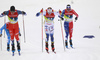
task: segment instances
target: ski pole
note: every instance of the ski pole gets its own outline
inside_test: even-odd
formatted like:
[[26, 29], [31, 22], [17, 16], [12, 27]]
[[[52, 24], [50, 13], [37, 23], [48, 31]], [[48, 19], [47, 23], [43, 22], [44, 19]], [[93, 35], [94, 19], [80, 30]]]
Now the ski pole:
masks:
[[0, 37], [1, 45], [1, 52], [2, 50], [2, 37]]
[[[41, 25], [42, 29], [42, 53], [43, 51], [43, 12], [42, 13], [41, 17], [42, 23], [41, 21], [42, 27]], [[42, 7], [42, 12], [43, 10], [43, 9]]]
[[60, 20], [61, 30], [62, 34], [63, 44], [64, 50], [65, 52], [65, 48], [64, 39], [63, 30], [61, 18]]
[[24, 15], [22, 15], [23, 19], [23, 26], [24, 38], [24, 43], [26, 43], [25, 34], [25, 28], [24, 19]]
[[[60, 20], [57, 21], [61, 21], [60, 22], [61, 27], [62, 37], [63, 42], [64, 52], [65, 50], [64, 38], [63, 31], [62, 22], [61, 17]], [[60, 17], [62, 13], [60, 9], [59, 8], [59, 11]]]
[[[6, 29], [5, 24], [4, 26], [4, 39], [5, 37], [5, 27]], [[6, 15], [4, 18], [4, 24], [6, 23]]]

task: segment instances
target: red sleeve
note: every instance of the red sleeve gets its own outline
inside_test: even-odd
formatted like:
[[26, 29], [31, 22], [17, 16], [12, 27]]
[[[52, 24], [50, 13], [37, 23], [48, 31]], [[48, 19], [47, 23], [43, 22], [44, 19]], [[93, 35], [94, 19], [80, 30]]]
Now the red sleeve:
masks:
[[72, 9], [73, 14], [77, 17], [78, 17], [78, 14]]
[[62, 12], [61, 11], [60, 9], [59, 12], [60, 16]]
[[40, 12], [41, 13], [43, 13], [43, 7]]

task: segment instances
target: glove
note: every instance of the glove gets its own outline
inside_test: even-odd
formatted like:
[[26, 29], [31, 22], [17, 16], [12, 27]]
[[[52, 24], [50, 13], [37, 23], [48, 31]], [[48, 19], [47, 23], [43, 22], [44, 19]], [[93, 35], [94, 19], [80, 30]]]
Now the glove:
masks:
[[6, 11], [5, 11], [1, 14], [5, 15], [6, 13]]
[[61, 17], [61, 20], [63, 20], [65, 19]]
[[19, 33], [19, 36], [21, 36], [21, 33]]
[[35, 15], [38, 16], [40, 15], [40, 12], [39, 12]]
[[3, 34], [0, 34], [0, 38], [2, 35]]
[[23, 10], [22, 13], [22, 14], [26, 14]]
[[60, 20], [64, 20], [64, 18], [60, 16], [57, 16], [62, 19]]
[[75, 21], [76, 20], [79, 18], [75, 17]]

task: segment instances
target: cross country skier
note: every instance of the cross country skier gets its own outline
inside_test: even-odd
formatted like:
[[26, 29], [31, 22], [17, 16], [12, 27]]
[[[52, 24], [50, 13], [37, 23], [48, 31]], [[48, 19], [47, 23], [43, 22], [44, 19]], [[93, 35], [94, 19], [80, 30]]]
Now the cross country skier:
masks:
[[4, 16], [7, 15], [9, 20], [9, 30], [11, 38], [12, 44], [12, 48], [13, 56], [15, 51], [14, 40], [14, 36], [17, 41], [17, 49], [19, 53], [20, 56], [20, 48], [19, 35], [19, 30], [18, 19], [18, 15], [21, 14], [25, 15], [26, 13], [24, 11], [16, 10], [14, 6], [11, 6], [10, 9], [11, 10], [5, 11], [1, 14]]
[[48, 53], [48, 47], [49, 35], [51, 38], [51, 45], [53, 53], [55, 49], [54, 46], [54, 36], [53, 38], [54, 34], [54, 21], [55, 15], [59, 15], [59, 13], [54, 11], [51, 7], [49, 7], [44, 11], [42, 10], [35, 15], [38, 16], [42, 13], [43, 13], [45, 21], [44, 25], [45, 23], [45, 27], [46, 39], [45, 44], [46, 42], [45, 47], [46, 45], [46, 50]]
[[[7, 41], [7, 51], [10, 51], [10, 35], [8, 27], [9, 27], [9, 22], [7, 22], [7, 23], [3, 25], [0, 29], [0, 38], [2, 35], [2, 30], [5, 29], [8, 40]], [[20, 31], [19, 32], [19, 36], [21, 36]], [[19, 30], [20, 30], [20, 29], [19, 28]]]
[[73, 13], [76, 17], [75, 18], [75, 22], [78, 18], [78, 14], [72, 9], [71, 10], [71, 6], [69, 4], [65, 7], [67, 8], [63, 10], [60, 18], [63, 19], [63, 16], [65, 18], [64, 27], [66, 35], [65, 38], [65, 44], [67, 49], [68, 47], [68, 36], [69, 34], [69, 38], [70, 42], [69, 40], [70, 44], [70, 45], [73, 49], [72, 38], [73, 26]]

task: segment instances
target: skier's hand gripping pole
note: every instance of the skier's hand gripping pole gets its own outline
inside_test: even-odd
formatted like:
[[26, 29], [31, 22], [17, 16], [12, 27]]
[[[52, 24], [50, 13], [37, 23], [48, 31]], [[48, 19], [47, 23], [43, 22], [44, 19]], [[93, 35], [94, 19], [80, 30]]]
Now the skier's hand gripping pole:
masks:
[[75, 23], [77, 21], [78, 17], [75, 17]]

